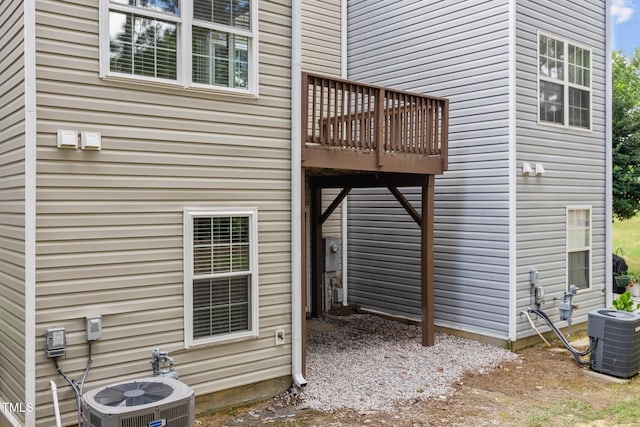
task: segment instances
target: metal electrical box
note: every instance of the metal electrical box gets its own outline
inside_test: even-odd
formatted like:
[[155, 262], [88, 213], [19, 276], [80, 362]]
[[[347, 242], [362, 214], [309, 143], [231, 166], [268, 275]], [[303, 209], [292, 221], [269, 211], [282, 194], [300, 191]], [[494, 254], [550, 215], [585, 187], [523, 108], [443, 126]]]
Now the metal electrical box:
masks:
[[335, 272], [340, 270], [341, 260], [341, 250], [340, 239], [336, 238], [326, 238], [324, 246], [325, 250], [325, 265], [324, 272]]
[[600, 309], [588, 313], [588, 333], [589, 337], [596, 340], [596, 345], [590, 356], [591, 368], [596, 371], [622, 378], [629, 378], [640, 372], [640, 315], [622, 311], [606, 309]]

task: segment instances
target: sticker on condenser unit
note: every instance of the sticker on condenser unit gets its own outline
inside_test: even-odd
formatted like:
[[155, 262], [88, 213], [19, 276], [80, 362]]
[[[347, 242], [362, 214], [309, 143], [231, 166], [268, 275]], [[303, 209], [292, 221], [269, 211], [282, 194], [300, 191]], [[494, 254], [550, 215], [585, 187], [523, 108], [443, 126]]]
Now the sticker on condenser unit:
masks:
[[166, 425], [166, 419], [161, 419], [159, 420], [150, 421], [148, 424], [148, 427], [165, 427]]
[[640, 332], [640, 326], [637, 326], [635, 329], [636, 334], [638, 332]]

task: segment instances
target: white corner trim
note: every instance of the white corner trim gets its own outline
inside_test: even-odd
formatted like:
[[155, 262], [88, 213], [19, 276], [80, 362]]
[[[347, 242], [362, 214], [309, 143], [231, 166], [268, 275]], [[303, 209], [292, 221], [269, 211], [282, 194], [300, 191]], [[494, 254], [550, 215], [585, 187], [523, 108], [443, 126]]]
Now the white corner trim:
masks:
[[[35, 20], [36, 6], [36, 0], [25, 0], [23, 13], [24, 19], [24, 65], [25, 109], [25, 207], [24, 227], [25, 237], [25, 372], [25, 403], [36, 405], [36, 332], [35, 328], [36, 322], [36, 194], [37, 129], [36, 114], [36, 24]], [[25, 425], [31, 426], [36, 424], [35, 411], [30, 411], [25, 414]]]
[[341, 0], [340, 28], [341, 28], [340, 38], [341, 50], [341, 79], [348, 79], [348, 48], [347, 44], [348, 40], [347, 38], [348, 32], [348, 19], [348, 11], [347, 0]]
[[612, 215], [612, 171], [613, 167], [612, 162], [612, 70], [611, 62], [612, 48], [611, 8], [608, 1], [603, 3], [606, 10], [605, 16], [605, 31], [606, 35], [605, 58], [605, 149], [606, 156], [605, 165], [605, 276], [605, 307], [610, 307], [613, 298], [612, 281], [613, 272], [612, 267]]
[[516, 313], [517, 309], [517, 277], [516, 273], [517, 265], [517, 229], [516, 225], [517, 213], [517, 173], [518, 169], [516, 163], [517, 159], [516, 136], [516, 18], [516, 0], [509, 0], [509, 27], [508, 32], [509, 44], [509, 114], [508, 135], [509, 143], [509, 175], [508, 179], [509, 195], [509, 211], [508, 216], [509, 238], [509, 271], [508, 275], [509, 291], [509, 316], [508, 333], [510, 341], [515, 341], [517, 337]]

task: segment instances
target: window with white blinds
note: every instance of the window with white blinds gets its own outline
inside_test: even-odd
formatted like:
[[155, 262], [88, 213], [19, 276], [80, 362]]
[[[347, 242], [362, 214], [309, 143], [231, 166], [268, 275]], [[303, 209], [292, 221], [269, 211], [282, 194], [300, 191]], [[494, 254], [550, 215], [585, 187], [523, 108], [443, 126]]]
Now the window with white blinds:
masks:
[[129, 77], [138, 79], [180, 84], [186, 87], [221, 88], [257, 94], [257, 0], [102, 0], [102, 19], [107, 23], [103, 25], [102, 46], [102, 76]]
[[203, 211], [190, 209], [184, 212], [185, 230], [185, 329], [187, 333], [187, 346], [191, 345], [248, 336], [257, 335], [257, 214], [256, 210], [220, 211]]
[[591, 285], [591, 207], [567, 207], [567, 286], [574, 285], [579, 289], [588, 289]]

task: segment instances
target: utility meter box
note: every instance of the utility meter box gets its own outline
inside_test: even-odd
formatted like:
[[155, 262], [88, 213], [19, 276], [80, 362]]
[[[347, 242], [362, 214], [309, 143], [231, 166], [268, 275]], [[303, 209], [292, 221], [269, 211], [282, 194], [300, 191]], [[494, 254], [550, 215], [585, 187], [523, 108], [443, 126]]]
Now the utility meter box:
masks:
[[341, 262], [341, 248], [340, 239], [336, 238], [326, 238], [324, 242], [325, 256], [325, 265], [324, 272], [335, 272], [340, 270]]
[[622, 311], [607, 309], [600, 309], [588, 313], [588, 326], [587, 331], [590, 338], [597, 341], [590, 357], [591, 368], [596, 371], [618, 377], [629, 378], [640, 372], [640, 315]]

